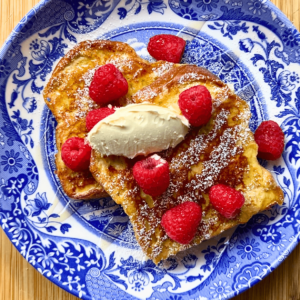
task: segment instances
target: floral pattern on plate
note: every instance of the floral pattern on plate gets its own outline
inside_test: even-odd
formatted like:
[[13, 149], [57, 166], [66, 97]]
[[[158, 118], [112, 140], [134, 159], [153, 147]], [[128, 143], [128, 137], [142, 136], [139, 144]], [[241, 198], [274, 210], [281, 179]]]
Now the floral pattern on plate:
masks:
[[[16, 27], [0, 52], [0, 225], [21, 254], [42, 274], [64, 289], [83, 299], [162, 299], [173, 300], [196, 299], [228, 299], [249, 288], [268, 274], [287, 256], [299, 241], [300, 223], [299, 165], [300, 153], [300, 75], [299, 71], [300, 57], [300, 34], [284, 16], [266, 0], [129, 0], [125, 1], [113, 0], [47, 0], [39, 3]], [[187, 42], [183, 62], [205, 67], [231, 86], [237, 94], [248, 102], [252, 115], [250, 127], [253, 132], [261, 121], [270, 118], [276, 120], [284, 131], [286, 139], [285, 151], [281, 160], [273, 162], [260, 161], [262, 165], [271, 171], [285, 194], [284, 204], [254, 216], [249, 222], [164, 261], [157, 266], [143, 255], [135, 239], [131, 224], [121, 207], [109, 198], [98, 199], [88, 202], [69, 199], [63, 192], [55, 172], [54, 156], [56, 152], [55, 137], [56, 122], [42, 100], [42, 91], [56, 64], [72, 46], [85, 39], [102, 38], [127, 42], [145, 59], [151, 59], [146, 49], [149, 38], [158, 33], [168, 33], [182, 36]]]

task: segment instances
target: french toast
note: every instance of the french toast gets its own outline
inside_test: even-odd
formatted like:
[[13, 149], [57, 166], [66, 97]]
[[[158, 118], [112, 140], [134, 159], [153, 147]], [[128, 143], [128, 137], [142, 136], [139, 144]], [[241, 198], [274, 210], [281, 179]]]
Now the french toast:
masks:
[[[236, 95], [217, 77], [205, 69], [189, 65], [181, 65], [170, 70], [148, 86], [140, 90], [132, 96], [133, 103], [140, 103], [147, 102], [171, 109], [181, 115], [177, 102], [181, 92], [193, 86], [200, 85], [205, 85], [212, 95], [213, 107], [212, 116], [209, 122], [201, 127], [191, 129], [183, 141], [174, 148], [170, 148], [158, 154], [169, 163], [170, 173], [170, 184], [167, 190], [161, 196], [153, 197], [145, 194], [137, 184], [133, 176], [132, 168], [136, 161], [141, 158], [129, 159], [123, 156], [103, 156], [93, 149], [90, 166], [90, 170], [96, 179], [116, 202], [122, 205], [130, 219], [134, 229], [137, 240], [145, 254], [157, 264], [162, 260], [176, 254], [239, 224], [247, 222], [253, 215], [270, 207], [275, 204], [282, 204], [284, 195], [281, 189], [277, 185], [271, 174], [258, 163], [257, 158], [258, 147], [249, 128], [250, 110], [248, 104]], [[161, 218], [166, 211], [186, 201], [193, 201], [202, 206], [202, 219], [192, 242], [186, 245], [181, 244], [169, 238], [161, 225]], [[219, 183], [226, 184], [242, 192], [246, 200], [238, 216], [233, 219], [227, 219], [215, 210], [209, 201], [208, 192], [211, 186]]]
[[56, 173], [59, 178], [64, 191], [70, 197], [76, 199], [92, 199], [102, 197], [107, 195], [101, 184], [97, 183], [89, 171], [75, 172], [68, 168], [61, 159], [61, 147], [66, 140], [72, 137], [79, 137], [84, 138], [87, 133], [85, 117], [90, 110], [99, 108], [99, 105], [94, 102], [89, 96], [89, 86], [96, 68], [108, 63], [114, 64], [120, 70], [127, 81], [129, 87], [127, 95], [116, 102], [115, 105], [120, 105], [131, 102], [131, 96], [139, 90], [152, 82], [169, 69], [172, 68], [173, 64], [161, 61], [152, 64], [140, 58], [130, 46], [124, 43], [111, 41], [97, 40], [95, 41], [85, 41], [79, 44], [71, 50], [60, 60], [43, 92], [45, 102], [53, 114], [57, 122], [56, 135], [56, 145], [58, 151], [56, 155], [56, 165], [57, 169]]

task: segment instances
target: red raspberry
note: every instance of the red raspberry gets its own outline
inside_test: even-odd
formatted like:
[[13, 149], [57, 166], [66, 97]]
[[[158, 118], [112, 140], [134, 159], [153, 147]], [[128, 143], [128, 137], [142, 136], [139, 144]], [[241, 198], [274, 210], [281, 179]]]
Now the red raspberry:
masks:
[[202, 216], [202, 211], [201, 207], [197, 204], [193, 202], [185, 202], [169, 210], [163, 215], [161, 223], [167, 234], [170, 238], [177, 242], [181, 244], [189, 244], [193, 239], [197, 231], [198, 226], [200, 223]]
[[63, 161], [67, 167], [74, 171], [83, 171], [88, 169], [89, 168], [91, 152], [91, 147], [87, 144], [85, 142], [83, 138], [76, 137], [72, 137], [67, 140], [62, 146], [61, 151], [61, 156]]
[[182, 38], [172, 35], [164, 34], [160, 34], [162, 35], [157, 35], [150, 38], [147, 49], [151, 56], [152, 56], [157, 60], [164, 60], [169, 62], [178, 63], [180, 62], [182, 55], [183, 54], [186, 42]]
[[103, 108], [101, 108], [89, 111], [86, 117], [86, 127], [89, 132], [99, 121], [100, 121], [115, 112], [115, 108], [111, 108], [105, 107]]
[[94, 75], [93, 79], [89, 88], [89, 94], [92, 99], [97, 103], [103, 105], [107, 104], [121, 97], [126, 95], [128, 91], [128, 85], [127, 81], [123, 76], [121, 72], [112, 64], [107, 64], [97, 69]]
[[229, 219], [233, 219], [239, 214], [240, 210], [244, 203], [245, 199], [242, 193], [226, 185], [222, 184], [218, 184], [211, 187], [209, 193], [209, 197], [210, 201], [213, 206], [220, 214]]
[[179, 96], [178, 104], [183, 115], [188, 119], [189, 123], [193, 126], [200, 126], [207, 123], [211, 117], [212, 107], [212, 101], [211, 94], [205, 86], [199, 85], [190, 88], [182, 92]]
[[168, 162], [164, 160], [160, 157], [155, 154], [143, 160], [139, 161], [134, 165], [133, 170], [133, 175], [135, 179], [138, 184], [146, 194], [148, 194], [153, 197], [161, 195], [168, 188], [170, 179]]
[[258, 157], [263, 159], [270, 160], [274, 160], [279, 159], [284, 149], [284, 133], [276, 122], [269, 120], [271, 121], [265, 121], [260, 124], [256, 131], [254, 135], [255, 140], [258, 145]]

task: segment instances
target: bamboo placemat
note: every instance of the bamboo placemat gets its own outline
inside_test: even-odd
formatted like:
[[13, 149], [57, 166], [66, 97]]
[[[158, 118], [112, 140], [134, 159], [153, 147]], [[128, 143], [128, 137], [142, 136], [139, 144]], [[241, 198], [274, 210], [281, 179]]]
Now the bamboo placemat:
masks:
[[[14, 247], [0, 228], [0, 300], [75, 300], [77, 298], [59, 288], [44, 277], [29, 264], [25, 260]], [[234, 300], [300, 300], [300, 245], [298, 245], [288, 258], [274, 271], [261, 282], [249, 290], [234, 298]], [[34, 5], [38, 3], [38, 0], [0, 0], [1, 29], [0, 30], [0, 47], [12, 30], [22, 18]], [[300, 30], [300, 0], [271, 0], [294, 24]]]

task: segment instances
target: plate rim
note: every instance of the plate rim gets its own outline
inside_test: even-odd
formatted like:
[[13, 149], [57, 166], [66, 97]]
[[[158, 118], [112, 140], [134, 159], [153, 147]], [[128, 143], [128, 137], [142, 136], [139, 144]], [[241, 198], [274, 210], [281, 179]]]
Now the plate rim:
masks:
[[[18, 27], [19, 31], [23, 29], [30, 20], [34, 18], [35, 14], [38, 13], [42, 6], [54, 0], [42, 0], [32, 7], [29, 11], [18, 23], [13, 30], [6, 39], [0, 49], [0, 59], [2, 59], [5, 55], [8, 49], [12, 43], [14, 39], [14, 33]], [[300, 242], [298, 238], [300, 235], [300, 231], [291, 242], [290, 240], [286, 249], [290, 253], [281, 260], [276, 260], [270, 265], [273, 269], [268, 272], [259, 279], [256, 279], [250, 287], [243, 287], [239, 289], [239, 293], [236, 295], [236, 291], [232, 290], [232, 295], [228, 294], [226, 295], [230, 298], [226, 298], [229, 299], [236, 296], [249, 289], [264, 279], [268, 275], [276, 269], [291, 253]], [[274, 3], [269, 0], [266, 0], [265, 4], [266, 3], [269, 7], [271, 11], [273, 10], [278, 14], [279, 18], [289, 25], [289, 29], [290, 28], [296, 29], [298, 33], [299, 31], [295, 26], [289, 19]], [[61, 285], [61, 281], [57, 280], [53, 276], [49, 277], [42, 275], [44, 277], [49, 280], [60, 288], [73, 295], [78, 297], [74, 290], [69, 290]], [[6, 231], [1, 228], [11, 243], [19, 253], [21, 255], [20, 251], [18, 249], [7, 234]], [[32, 265], [29, 261], [26, 260], [28, 264], [29, 264], [37, 271], [37, 267]], [[36, 12], [32, 15], [31, 15], [33, 11]], [[85, 295], [81, 298], [85, 299]], [[20, 27], [20, 22], [22, 25]], [[22, 23], [22, 19], [24, 22]], [[133, 297], [135, 296], [129, 295]]]

